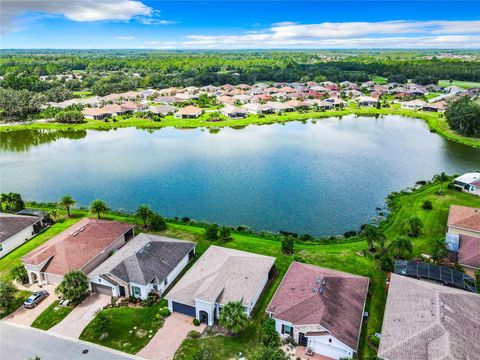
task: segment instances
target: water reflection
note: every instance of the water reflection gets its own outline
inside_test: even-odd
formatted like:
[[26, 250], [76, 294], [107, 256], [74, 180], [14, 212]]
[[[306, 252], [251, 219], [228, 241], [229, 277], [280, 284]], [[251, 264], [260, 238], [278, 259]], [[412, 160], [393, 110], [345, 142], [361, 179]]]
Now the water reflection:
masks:
[[30, 129], [26, 130], [21, 130], [4, 132], [0, 132], [0, 150], [5, 151], [24, 152], [36, 146], [53, 142], [63, 138], [73, 140], [77, 140], [85, 138], [87, 135], [87, 130], [45, 130]]

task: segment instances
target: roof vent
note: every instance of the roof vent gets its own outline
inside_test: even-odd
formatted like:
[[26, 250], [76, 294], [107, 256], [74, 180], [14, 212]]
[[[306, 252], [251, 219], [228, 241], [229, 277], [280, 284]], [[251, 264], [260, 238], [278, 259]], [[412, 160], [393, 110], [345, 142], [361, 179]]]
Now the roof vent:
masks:
[[327, 280], [325, 278], [322, 282], [322, 285], [326, 285], [327, 284]]
[[79, 231], [82, 232], [85, 230], [85, 227], [82, 227], [82, 229], [81, 227]]
[[317, 289], [316, 288], [312, 288], [312, 292], [315, 293], [316, 293]]
[[320, 284], [321, 280], [319, 277], [316, 279], [316, 284]]
[[323, 294], [324, 290], [323, 286], [321, 289], [320, 287], [319, 294]]
[[73, 234], [72, 232], [72, 236], [76, 236], [78, 233], [76, 230]]

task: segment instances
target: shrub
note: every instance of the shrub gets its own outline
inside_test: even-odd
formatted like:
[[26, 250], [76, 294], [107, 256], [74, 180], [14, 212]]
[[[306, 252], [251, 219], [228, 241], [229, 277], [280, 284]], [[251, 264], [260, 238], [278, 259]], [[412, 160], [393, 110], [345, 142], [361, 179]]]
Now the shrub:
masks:
[[162, 231], [167, 229], [167, 224], [161, 215], [157, 213], [153, 213], [150, 217], [149, 222], [150, 228], [154, 231]]
[[231, 232], [230, 228], [222, 226], [219, 231], [219, 238], [220, 242], [224, 243], [232, 241]]
[[348, 231], [344, 233], [344, 237], [347, 238], [349, 238], [357, 235], [357, 232], [355, 231]]
[[219, 239], [218, 229], [218, 225], [216, 224], [209, 224], [206, 229], [205, 236], [206, 240], [213, 241], [215, 241]]
[[290, 235], [283, 237], [281, 245], [282, 253], [287, 254], [285, 255], [290, 255], [294, 253], [294, 237]]
[[432, 202], [430, 200], [426, 200], [422, 205], [422, 208], [425, 210], [432, 210], [433, 208]]
[[280, 346], [280, 338], [278, 333], [276, 330], [275, 326], [275, 322], [272, 318], [268, 317], [266, 317], [262, 322], [260, 332], [261, 336], [261, 340], [264, 345], [268, 347], [274, 348]]
[[194, 318], [193, 321], [193, 325], [195, 326], [199, 326], [200, 325], [200, 321], [196, 318]]
[[110, 319], [106, 316], [104, 312], [100, 310], [101, 311], [98, 311], [96, 316], [94, 320], [93, 329], [95, 333], [99, 336], [103, 334], [107, 328], [110, 322]]
[[169, 309], [165, 307], [159, 310], [159, 314], [163, 317], [165, 318], [166, 317], [170, 316], [171, 313]]
[[381, 269], [386, 272], [390, 272], [394, 270], [394, 261], [390, 256], [386, 255], [382, 256], [381, 256], [379, 260]]
[[70, 111], [64, 111], [58, 112], [55, 116], [55, 121], [61, 123], [67, 123], [72, 124], [77, 123], [81, 123], [85, 122], [83, 114], [79, 111], [76, 111], [72, 110]]
[[198, 331], [192, 330], [187, 334], [188, 339], [189, 338], [196, 339], [196, 338], [200, 338], [201, 334]]
[[18, 290], [16, 288], [11, 282], [6, 280], [0, 279], [0, 310], [6, 311], [12, 307], [15, 301], [16, 294]]

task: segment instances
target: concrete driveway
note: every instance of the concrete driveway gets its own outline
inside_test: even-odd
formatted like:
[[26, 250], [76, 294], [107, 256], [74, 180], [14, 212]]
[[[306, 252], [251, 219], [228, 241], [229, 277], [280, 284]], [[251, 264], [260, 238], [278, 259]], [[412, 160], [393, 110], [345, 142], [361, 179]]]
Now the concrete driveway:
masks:
[[142, 350], [136, 354], [139, 357], [149, 360], [172, 360], [177, 350], [190, 331], [194, 330], [202, 333], [206, 326], [203, 322], [200, 326], [194, 326], [192, 322], [194, 318], [178, 313], [172, 313], [165, 321], [162, 327]]
[[64, 318], [61, 322], [47, 331], [73, 338], [79, 338], [83, 330], [94, 317], [94, 313], [99, 309], [110, 303], [112, 297], [101, 294], [92, 294], [85, 299], [83, 303], [74, 308], [71, 313]]
[[[21, 325], [30, 326], [37, 317], [50, 305], [56, 300], [58, 299], [54, 292], [55, 287], [50, 285], [42, 286], [42, 290], [47, 290], [50, 295], [39, 303], [35, 308], [31, 309], [27, 309], [22, 306], [17, 309], [17, 310], [3, 319], [6, 321]], [[29, 288], [28, 290], [33, 291], [37, 291], [41, 289], [37, 288]]]

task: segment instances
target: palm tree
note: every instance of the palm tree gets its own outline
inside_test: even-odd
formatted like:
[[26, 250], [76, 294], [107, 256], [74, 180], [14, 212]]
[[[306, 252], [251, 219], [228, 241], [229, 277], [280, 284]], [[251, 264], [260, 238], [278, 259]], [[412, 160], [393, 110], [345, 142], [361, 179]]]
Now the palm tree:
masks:
[[361, 234], [362, 235], [364, 236], [367, 242], [370, 251], [374, 249], [374, 244], [377, 243], [380, 245], [380, 248], [383, 248], [385, 239], [384, 235], [381, 233], [377, 226], [372, 226], [374, 225], [367, 224], [363, 230]]
[[76, 201], [69, 195], [64, 195], [60, 200], [58, 203], [58, 204], [60, 207], [64, 207], [66, 209], [68, 217], [70, 217], [70, 208], [74, 206], [76, 203]]
[[432, 251], [432, 256], [433, 260], [437, 262], [448, 255], [448, 251], [445, 243], [445, 239], [443, 238], [437, 238], [435, 239], [434, 239]]
[[230, 302], [225, 305], [220, 313], [219, 323], [222, 326], [233, 334], [237, 334], [244, 329], [245, 329], [248, 323], [248, 318], [245, 312], [243, 305], [239, 302]]
[[419, 217], [415, 215], [409, 217], [406, 222], [407, 231], [408, 235], [414, 237], [418, 236], [421, 232], [423, 228], [423, 223]]
[[138, 207], [135, 213], [135, 218], [136, 218], [143, 222], [143, 226], [146, 227], [149, 220], [153, 214], [153, 212], [149, 206], [145, 204], [143, 204]]
[[434, 181], [438, 181], [440, 184], [439, 194], [443, 193], [443, 182], [449, 181], [450, 179], [450, 177], [444, 172], [441, 173], [434, 176]]
[[400, 258], [402, 254], [406, 252], [411, 253], [413, 250], [413, 246], [411, 241], [408, 237], [402, 236], [397, 236], [389, 245], [389, 250], [394, 257], [396, 258]]
[[97, 215], [100, 220], [102, 212], [103, 213], [105, 213], [109, 211], [109, 209], [104, 201], [103, 201], [99, 199], [95, 199], [90, 205], [90, 213], [93, 214], [97, 214]]

